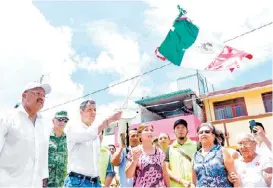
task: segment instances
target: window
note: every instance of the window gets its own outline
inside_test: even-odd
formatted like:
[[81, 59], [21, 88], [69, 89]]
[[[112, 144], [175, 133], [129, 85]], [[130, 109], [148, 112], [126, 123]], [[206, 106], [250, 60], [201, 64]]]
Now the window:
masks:
[[218, 102], [215, 102], [214, 105], [215, 116], [216, 120], [227, 119], [228, 119], [241, 116], [246, 116], [247, 114], [246, 106], [245, 103], [244, 98], [237, 98], [235, 99]]
[[262, 99], [264, 104], [265, 110], [265, 112], [272, 112], [272, 92], [266, 92], [268, 93], [263, 93], [262, 95]]

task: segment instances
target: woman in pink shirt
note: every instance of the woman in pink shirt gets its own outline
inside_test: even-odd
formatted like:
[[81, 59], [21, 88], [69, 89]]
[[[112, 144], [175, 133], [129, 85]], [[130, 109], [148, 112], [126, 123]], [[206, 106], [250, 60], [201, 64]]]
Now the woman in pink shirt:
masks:
[[164, 161], [165, 157], [164, 153], [161, 149], [153, 147], [153, 126], [149, 124], [142, 124], [138, 129], [138, 131], [140, 138], [141, 145], [137, 147], [132, 149], [130, 153], [128, 154], [128, 158], [126, 170], [126, 174], [127, 178], [134, 178], [133, 187], [170, 187], [170, 182], [166, 166]]

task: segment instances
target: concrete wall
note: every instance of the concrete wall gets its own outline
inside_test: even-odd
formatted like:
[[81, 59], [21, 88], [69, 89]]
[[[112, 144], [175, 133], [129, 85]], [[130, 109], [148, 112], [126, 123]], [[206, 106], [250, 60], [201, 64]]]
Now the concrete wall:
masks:
[[159, 120], [163, 118], [155, 113], [153, 113], [144, 108], [141, 108], [141, 123], [152, 121]]

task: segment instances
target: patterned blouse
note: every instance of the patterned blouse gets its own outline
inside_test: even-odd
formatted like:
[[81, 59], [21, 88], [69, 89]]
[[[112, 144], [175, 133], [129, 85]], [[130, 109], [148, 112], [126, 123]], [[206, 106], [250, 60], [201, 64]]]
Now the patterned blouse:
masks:
[[222, 147], [219, 145], [215, 145], [209, 152], [206, 156], [202, 156], [201, 152], [197, 151], [194, 155], [194, 162], [193, 166], [196, 173], [196, 187], [230, 187], [234, 186], [229, 182], [228, 178], [228, 173], [224, 165], [224, 161], [222, 151]]
[[[165, 157], [165, 156], [164, 152], [160, 149], [156, 148], [155, 154], [151, 155], [141, 154], [141, 155], [137, 164], [133, 185], [135, 187], [166, 187], [164, 182], [162, 165], [164, 161]], [[132, 162], [132, 156], [130, 152], [128, 154], [128, 160]]]

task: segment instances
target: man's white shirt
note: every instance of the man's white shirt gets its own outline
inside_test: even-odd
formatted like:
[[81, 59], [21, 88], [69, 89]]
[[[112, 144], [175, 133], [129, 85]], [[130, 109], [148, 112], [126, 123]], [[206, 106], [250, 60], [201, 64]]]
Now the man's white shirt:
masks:
[[44, 178], [48, 178], [48, 156], [49, 134], [48, 127], [43, 121], [42, 117], [38, 115], [35, 123], [35, 127], [33, 124], [24, 108], [22, 106], [18, 108], [13, 110], [11, 114], [5, 117], [0, 120], [0, 187], [42, 187], [42, 181]]
[[98, 134], [98, 127], [93, 125], [89, 127], [82, 123], [71, 125], [67, 128], [66, 134], [67, 136], [68, 154], [68, 172], [73, 172], [93, 177], [99, 177], [99, 158], [100, 142]]

